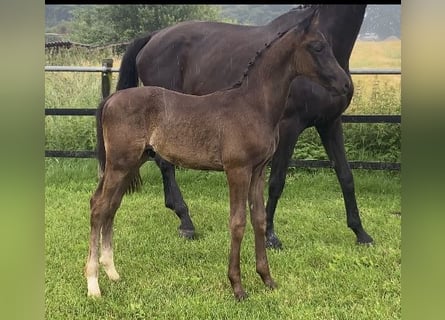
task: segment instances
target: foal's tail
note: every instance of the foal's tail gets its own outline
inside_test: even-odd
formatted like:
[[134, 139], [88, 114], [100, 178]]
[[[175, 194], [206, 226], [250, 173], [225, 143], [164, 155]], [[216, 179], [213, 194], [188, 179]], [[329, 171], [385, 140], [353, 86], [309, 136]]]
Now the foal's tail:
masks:
[[[96, 111], [96, 153], [99, 164], [100, 176], [102, 176], [105, 170], [106, 157], [106, 153], [104, 141], [102, 121], [102, 116], [104, 107], [110, 96], [109, 96], [100, 103]], [[142, 179], [139, 172], [135, 172], [127, 190], [127, 193], [132, 193], [141, 189], [142, 183]]]
[[[123, 57], [120, 65], [118, 81], [116, 88], [117, 91], [124, 89], [138, 86], [139, 80], [136, 64], [136, 58], [139, 52], [150, 40], [157, 31], [155, 31], [145, 36], [135, 39], [129, 44]], [[98, 155], [103, 151], [103, 161], [105, 161], [105, 151], [104, 146], [98, 145], [100, 140], [103, 145], [103, 137], [98, 137], [102, 134], [101, 115], [101, 111], [98, 110], [97, 115], [98, 115], [97, 120]], [[132, 193], [141, 189], [142, 182], [143, 181], [138, 170], [134, 175], [127, 192]], [[99, 109], [103, 109], [103, 103], [100, 104]], [[102, 148], [101, 152], [98, 148]], [[104, 167], [104, 163], [100, 165]], [[101, 161], [99, 157], [99, 162]]]
[[99, 105], [96, 111], [96, 153], [99, 164], [100, 176], [102, 176], [104, 172], [105, 168], [106, 153], [105, 149], [103, 133], [102, 122], [102, 115], [103, 109], [105, 104], [108, 99], [103, 99], [101, 103]]
[[124, 89], [138, 86], [138, 75], [136, 65], [136, 58], [140, 50], [148, 43], [151, 38], [157, 31], [155, 31], [145, 36], [138, 38], [134, 40], [129, 44], [123, 57], [121, 63], [119, 73], [118, 84], [117, 82], [116, 90], [120, 90]]

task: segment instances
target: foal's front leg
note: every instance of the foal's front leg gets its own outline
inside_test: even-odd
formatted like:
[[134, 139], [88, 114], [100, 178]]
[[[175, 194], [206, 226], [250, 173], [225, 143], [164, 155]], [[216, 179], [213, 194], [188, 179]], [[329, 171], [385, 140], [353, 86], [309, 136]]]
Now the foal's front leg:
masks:
[[[241, 300], [247, 297], [247, 295], [241, 284], [240, 259], [240, 250], [246, 223], [246, 205], [249, 185], [251, 177], [251, 170], [243, 168], [226, 170], [226, 173], [229, 187], [230, 205], [230, 219], [229, 223], [231, 236], [231, 244], [229, 258], [228, 276], [236, 299]], [[264, 238], [262, 240], [264, 243]]]
[[256, 168], [253, 173], [249, 190], [249, 197], [248, 195], [251, 218], [251, 222], [253, 227], [255, 238], [256, 268], [257, 272], [261, 277], [265, 285], [272, 289], [276, 288], [276, 285], [270, 274], [269, 264], [267, 259], [266, 244], [264, 240], [266, 229], [266, 215], [263, 192], [264, 188], [264, 176], [265, 166], [261, 166], [260, 168]]

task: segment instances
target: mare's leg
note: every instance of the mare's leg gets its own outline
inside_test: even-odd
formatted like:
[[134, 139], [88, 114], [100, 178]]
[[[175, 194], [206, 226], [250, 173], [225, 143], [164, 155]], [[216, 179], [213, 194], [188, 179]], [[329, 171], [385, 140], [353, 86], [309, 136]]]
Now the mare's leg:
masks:
[[99, 287], [98, 281], [99, 265], [99, 246], [101, 233], [102, 231], [105, 251], [102, 255], [101, 259], [104, 264], [106, 273], [111, 279], [115, 280], [119, 278], [114, 266], [111, 240], [112, 236], [112, 226], [114, 217], [129, 183], [129, 172], [124, 170], [108, 169], [107, 167], [96, 191], [90, 201], [91, 210], [90, 223], [91, 227], [89, 247], [89, 254], [85, 268], [85, 275], [87, 279], [88, 291], [88, 296], [100, 297], [101, 293]]
[[180, 236], [190, 239], [194, 238], [195, 232], [195, 228], [189, 214], [189, 210], [183, 198], [180, 190], [175, 178], [175, 167], [170, 163], [160, 157], [161, 156], [155, 155], [155, 161], [161, 171], [163, 180], [165, 201], [165, 206], [173, 210], [179, 218], [181, 222], [179, 228], [179, 232]]
[[341, 119], [339, 118], [331, 123], [321, 126], [317, 126], [317, 129], [329, 158], [333, 164], [343, 195], [346, 209], [347, 221], [348, 227], [352, 229], [357, 238], [357, 242], [365, 244], [374, 242], [373, 241], [372, 237], [368, 235], [364, 229], [363, 230], [355, 195], [355, 190], [352, 172], [348, 163], [346, 157]]
[[278, 201], [281, 195], [285, 185], [285, 181], [290, 159], [293, 153], [298, 137], [304, 128], [300, 123], [296, 116], [283, 119], [280, 123], [280, 138], [278, 146], [273, 156], [271, 163], [271, 170], [269, 180], [269, 195], [266, 207], [267, 222], [266, 231], [266, 246], [270, 248], [281, 249], [282, 245], [274, 230], [274, 217]]
[[242, 286], [241, 282], [240, 259], [240, 250], [246, 223], [246, 205], [248, 194], [249, 185], [251, 177], [251, 169], [239, 168], [237, 169], [228, 169], [226, 172], [229, 188], [230, 204], [230, 219], [229, 223], [231, 236], [231, 244], [229, 258], [228, 276], [236, 299], [241, 300], [247, 297], [247, 295]]
[[276, 285], [270, 274], [269, 264], [267, 258], [265, 240], [264, 242], [266, 227], [266, 214], [264, 204], [264, 198], [263, 194], [264, 188], [264, 179], [265, 165], [262, 165], [254, 170], [252, 175], [248, 198], [251, 217], [251, 222], [253, 227], [255, 239], [256, 269], [257, 272], [263, 280], [264, 284], [270, 288], [276, 288]]

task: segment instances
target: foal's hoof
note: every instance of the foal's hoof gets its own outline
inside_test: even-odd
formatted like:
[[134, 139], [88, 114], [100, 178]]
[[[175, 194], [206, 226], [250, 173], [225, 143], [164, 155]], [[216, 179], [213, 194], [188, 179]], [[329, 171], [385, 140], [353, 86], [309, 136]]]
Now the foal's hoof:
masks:
[[186, 239], [190, 240], [194, 239], [195, 235], [195, 231], [193, 230], [185, 230], [179, 229], [179, 236]]
[[101, 294], [100, 291], [98, 292], [88, 292], [88, 298], [93, 299], [99, 299], [101, 298]]
[[106, 273], [109, 279], [113, 281], [118, 281], [120, 280], [120, 276], [119, 275], [115, 270], [111, 270], [109, 271], [105, 270]]
[[247, 292], [243, 291], [239, 292], [238, 292], [234, 294], [235, 296], [235, 298], [238, 302], [243, 300], [247, 299], [248, 295]]
[[280, 240], [278, 238], [273, 232], [272, 234], [266, 237], [266, 248], [270, 248], [280, 250], [282, 249], [282, 244]]
[[101, 292], [99, 286], [97, 277], [87, 277], [87, 285], [88, 291], [87, 296], [93, 298], [100, 298], [101, 296]]

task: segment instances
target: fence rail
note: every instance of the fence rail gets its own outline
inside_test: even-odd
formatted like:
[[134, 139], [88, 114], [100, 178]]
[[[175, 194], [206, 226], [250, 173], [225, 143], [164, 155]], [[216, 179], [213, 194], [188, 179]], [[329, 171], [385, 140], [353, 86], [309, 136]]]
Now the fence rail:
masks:
[[[119, 68], [115, 68], [107, 66], [97, 67], [91, 67], [69, 66], [45, 66], [45, 72], [119, 72]], [[361, 75], [401, 75], [401, 69], [395, 68], [384, 68], [380, 69], [368, 68], [354, 68], [350, 70], [350, 74]]]
[[[342, 115], [341, 117], [343, 123], [401, 123], [401, 115]], [[45, 115], [50, 116], [94, 116], [96, 113], [96, 109], [90, 108], [45, 108]]]
[[[45, 66], [45, 72], [100, 72], [102, 79], [102, 94], [103, 98], [107, 97], [110, 93], [113, 72], [119, 72], [119, 68], [113, 68], [113, 59], [104, 59], [101, 67], [58, 66]], [[401, 124], [401, 115], [342, 115], [342, 122], [347, 123], [376, 123]], [[96, 112], [96, 108], [45, 108], [45, 116], [94, 116]], [[349, 161], [351, 169], [393, 170], [401, 170], [401, 163], [355, 161]], [[76, 151], [74, 150], [45, 150], [45, 157], [80, 158], [94, 158], [96, 155], [95, 151], [87, 150]], [[350, 69], [350, 73], [354, 75], [401, 75], [401, 70], [393, 68], [381, 69], [360, 68]], [[333, 168], [332, 163], [327, 160], [303, 160], [291, 159], [289, 167]]]

